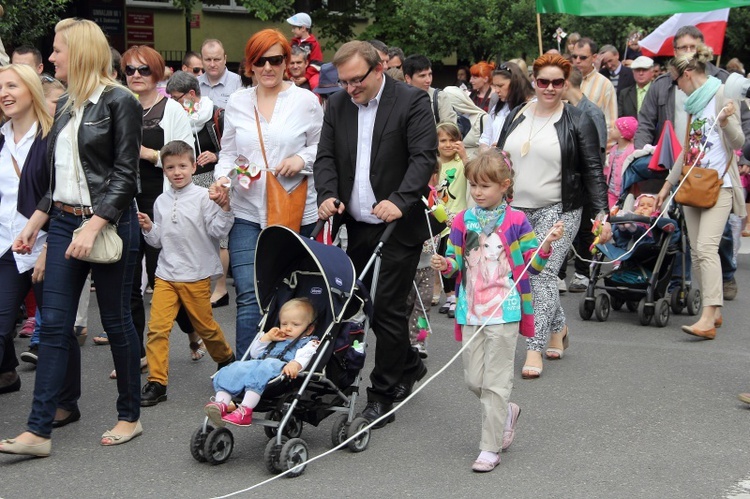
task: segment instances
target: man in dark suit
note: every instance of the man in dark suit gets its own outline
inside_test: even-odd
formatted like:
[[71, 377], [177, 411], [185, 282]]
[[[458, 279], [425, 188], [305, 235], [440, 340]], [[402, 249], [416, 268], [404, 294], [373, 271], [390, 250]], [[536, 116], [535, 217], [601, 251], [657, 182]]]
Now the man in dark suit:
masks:
[[[335, 94], [329, 98], [314, 167], [314, 179], [318, 195], [319, 217], [326, 220], [333, 215], [348, 227], [348, 253], [358, 272], [362, 271], [389, 223], [396, 223], [393, 234], [382, 248], [381, 265], [374, 301], [375, 305], [373, 327], [377, 340], [367, 406], [362, 415], [371, 422], [388, 412], [394, 404], [409, 395], [415, 382], [425, 376], [426, 368], [409, 341], [406, 302], [412, 284], [423, 243], [429, 236], [420, 199], [436, 166], [437, 143], [436, 130], [428, 93], [398, 82], [383, 74], [383, 67], [377, 51], [368, 42], [354, 41], [345, 44], [336, 52], [333, 62], [338, 71], [339, 83], [346, 91]], [[395, 419], [392, 415], [374, 427], [381, 427]]]
[[635, 82], [632, 70], [621, 63], [619, 59], [619, 51], [612, 45], [604, 45], [599, 52], [599, 59], [601, 63], [601, 68], [599, 72], [610, 80], [615, 88], [618, 96], [625, 89], [635, 84]]
[[623, 90], [618, 96], [618, 111], [619, 117], [630, 116], [637, 118], [642, 104], [653, 79], [654, 71], [654, 61], [650, 58], [646, 56], [639, 56], [633, 62], [631, 66], [634, 76], [636, 84]]

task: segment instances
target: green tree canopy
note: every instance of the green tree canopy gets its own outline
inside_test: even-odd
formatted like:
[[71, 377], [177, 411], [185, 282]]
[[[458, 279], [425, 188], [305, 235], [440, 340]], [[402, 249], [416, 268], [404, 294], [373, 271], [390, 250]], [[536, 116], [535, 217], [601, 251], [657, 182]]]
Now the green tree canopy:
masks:
[[4, 0], [3, 5], [5, 13], [0, 24], [0, 36], [8, 49], [24, 45], [36, 46], [40, 38], [49, 33], [51, 28], [60, 20], [59, 16], [71, 0]]

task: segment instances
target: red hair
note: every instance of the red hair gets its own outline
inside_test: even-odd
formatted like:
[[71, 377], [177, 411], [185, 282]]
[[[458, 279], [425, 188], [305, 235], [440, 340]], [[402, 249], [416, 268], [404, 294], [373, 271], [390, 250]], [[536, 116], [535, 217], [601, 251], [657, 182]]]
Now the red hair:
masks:
[[478, 77], [491, 78], [495, 67], [494, 63], [489, 63], [485, 61], [481, 61], [471, 66], [470, 70], [471, 76]]
[[285, 36], [279, 30], [273, 29], [264, 29], [254, 34], [248, 41], [245, 48], [245, 76], [252, 77], [252, 65], [267, 51], [272, 47], [277, 44], [281, 46], [287, 67], [290, 63], [291, 47]]
[[132, 46], [132, 47], [123, 53], [121, 59], [121, 70], [124, 72], [127, 65], [136, 57], [140, 58], [150, 69], [155, 80], [157, 82], [161, 81], [164, 77], [165, 71], [165, 62], [162, 56], [154, 49], [148, 46], [137, 46]]
[[535, 60], [533, 64], [533, 74], [535, 78], [543, 68], [549, 66], [553, 66], [562, 70], [566, 80], [569, 78], [572, 67], [572, 63], [564, 57], [558, 54], [544, 54]]

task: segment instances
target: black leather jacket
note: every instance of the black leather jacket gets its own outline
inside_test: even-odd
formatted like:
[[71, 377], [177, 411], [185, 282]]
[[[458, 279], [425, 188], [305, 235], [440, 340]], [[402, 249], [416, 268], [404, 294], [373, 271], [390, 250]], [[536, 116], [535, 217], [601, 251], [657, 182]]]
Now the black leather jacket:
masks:
[[[140, 188], [138, 168], [142, 135], [142, 107], [134, 95], [124, 88], [106, 87], [97, 103], [88, 102], [84, 107], [82, 120], [78, 133], [78, 146], [81, 165], [85, 174], [94, 213], [111, 222], [117, 222], [122, 211], [130, 205]], [[51, 170], [49, 189], [36, 208], [48, 213], [52, 206], [55, 181], [55, 162], [54, 158], [57, 139], [61, 131], [73, 116], [70, 109], [63, 109], [68, 98], [65, 94], [58, 102], [53, 126], [48, 136], [48, 157]]]
[[[608, 211], [607, 189], [602, 166], [597, 128], [591, 118], [579, 109], [565, 102], [561, 119], [554, 124], [561, 148], [562, 175], [561, 188], [562, 203], [564, 212], [579, 208], [585, 204], [590, 205], [594, 214]], [[525, 119], [523, 115], [516, 117], [526, 103], [512, 110], [506, 119], [498, 141], [498, 148], [502, 149], [509, 134]]]

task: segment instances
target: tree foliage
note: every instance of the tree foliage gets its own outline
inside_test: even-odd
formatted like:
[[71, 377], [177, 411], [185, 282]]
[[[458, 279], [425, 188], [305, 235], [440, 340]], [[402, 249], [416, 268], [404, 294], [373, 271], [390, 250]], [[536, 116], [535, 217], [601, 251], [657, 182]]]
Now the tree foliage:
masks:
[[36, 46], [40, 38], [49, 33], [50, 29], [60, 20], [59, 16], [71, 0], [4, 0], [3, 5], [5, 13], [0, 23], [0, 36], [8, 49], [24, 45]]

